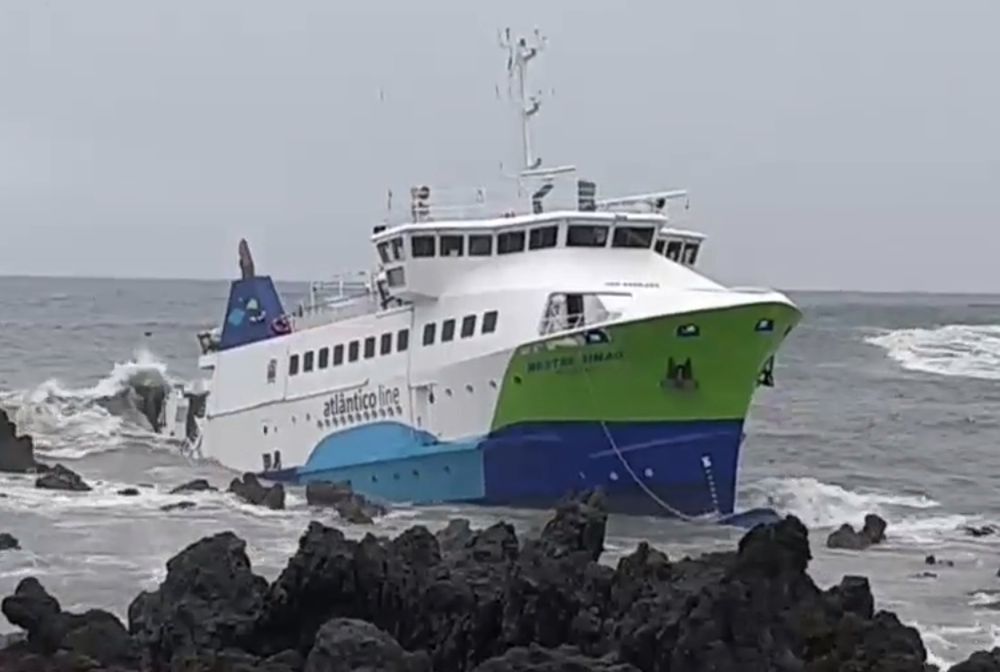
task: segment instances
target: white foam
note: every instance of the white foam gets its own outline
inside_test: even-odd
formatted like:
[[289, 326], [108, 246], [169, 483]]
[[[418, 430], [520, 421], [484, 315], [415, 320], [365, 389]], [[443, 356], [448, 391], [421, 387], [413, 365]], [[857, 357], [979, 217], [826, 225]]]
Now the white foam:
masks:
[[865, 338], [866, 342], [884, 348], [892, 359], [896, 361], [905, 369], [941, 375], [1000, 380], [1000, 326], [955, 324], [931, 328], [915, 328], [887, 331]]

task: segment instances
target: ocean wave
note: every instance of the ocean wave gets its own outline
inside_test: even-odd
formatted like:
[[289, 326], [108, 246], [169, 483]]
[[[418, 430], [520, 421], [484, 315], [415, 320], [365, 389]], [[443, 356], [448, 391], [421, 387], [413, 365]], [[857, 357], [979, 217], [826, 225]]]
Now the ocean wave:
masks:
[[866, 337], [865, 341], [886, 350], [889, 356], [907, 370], [950, 376], [995, 380], [1000, 380], [1000, 326], [955, 324], [931, 328], [912, 328], [887, 331]]

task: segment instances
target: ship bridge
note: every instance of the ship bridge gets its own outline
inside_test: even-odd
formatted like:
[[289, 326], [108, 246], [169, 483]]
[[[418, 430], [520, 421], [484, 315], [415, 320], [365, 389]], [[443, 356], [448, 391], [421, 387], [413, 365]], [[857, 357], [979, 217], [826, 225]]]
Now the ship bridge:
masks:
[[[600, 201], [595, 198], [596, 185], [583, 179], [575, 181], [576, 203], [557, 202], [556, 209], [545, 211], [545, 199], [555, 193], [556, 178], [573, 173], [572, 167], [534, 171], [541, 183], [532, 196], [532, 212], [521, 215], [509, 210], [495, 216], [455, 217], [455, 205], [444, 206], [439, 210], [431, 205], [429, 187], [411, 189], [411, 220], [393, 227], [377, 226], [372, 237], [377, 255], [377, 283], [384, 300], [414, 303], [436, 299], [467, 277], [495, 271], [500, 276], [508, 266], [524, 267], [530, 254], [542, 268], [549, 261], [571, 254], [583, 266], [613, 254], [618, 259], [632, 255], [659, 255], [683, 266], [694, 267], [705, 235], [672, 227], [666, 210], [668, 201], [687, 197], [686, 191], [665, 191]], [[483, 208], [482, 190], [477, 190], [476, 208]]]

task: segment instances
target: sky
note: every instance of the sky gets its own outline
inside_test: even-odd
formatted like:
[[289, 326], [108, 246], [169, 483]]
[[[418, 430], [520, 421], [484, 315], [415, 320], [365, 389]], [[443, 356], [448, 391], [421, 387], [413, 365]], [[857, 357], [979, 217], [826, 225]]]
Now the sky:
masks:
[[1000, 5], [996, 0], [844, 0], [823, 3], [798, 0], [585, 0], [484, 2], [465, 0], [381, 1], [275, 0], [4, 0], [0, 5], [0, 275], [220, 278], [237, 276], [237, 241], [247, 237], [260, 272], [284, 279], [318, 279], [369, 265], [371, 228], [384, 217], [387, 187], [402, 195], [415, 183], [468, 188], [493, 183], [519, 152], [513, 108], [496, 94], [508, 85], [496, 31], [509, 25], [516, 34], [540, 28], [549, 41], [532, 80], [545, 94], [534, 143], [547, 165], [573, 163], [606, 196], [685, 187], [692, 195], [682, 223], [710, 236], [701, 261], [706, 273], [723, 282], [784, 288], [896, 291], [988, 291], [1000, 289], [1000, 89], [998, 82]]

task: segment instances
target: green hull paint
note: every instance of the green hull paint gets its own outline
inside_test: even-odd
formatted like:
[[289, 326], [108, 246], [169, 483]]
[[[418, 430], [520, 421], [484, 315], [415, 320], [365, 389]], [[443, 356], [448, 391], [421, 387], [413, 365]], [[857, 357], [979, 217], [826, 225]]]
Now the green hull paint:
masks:
[[[728, 420], [744, 418], [757, 385], [758, 376], [767, 359], [775, 354], [788, 332], [802, 318], [798, 309], [784, 303], [768, 303], [671, 315], [613, 326], [604, 330], [610, 337], [610, 343], [584, 344], [582, 334], [558, 337], [516, 348], [507, 369], [492, 424], [493, 430], [524, 422], [605, 420], [603, 421]], [[690, 361], [692, 383], [677, 385], [665, 380], [671, 360], [677, 365]], [[699, 333], [680, 337], [678, 330], [694, 324]], [[772, 331], [757, 331], [760, 320], [773, 320]]]

